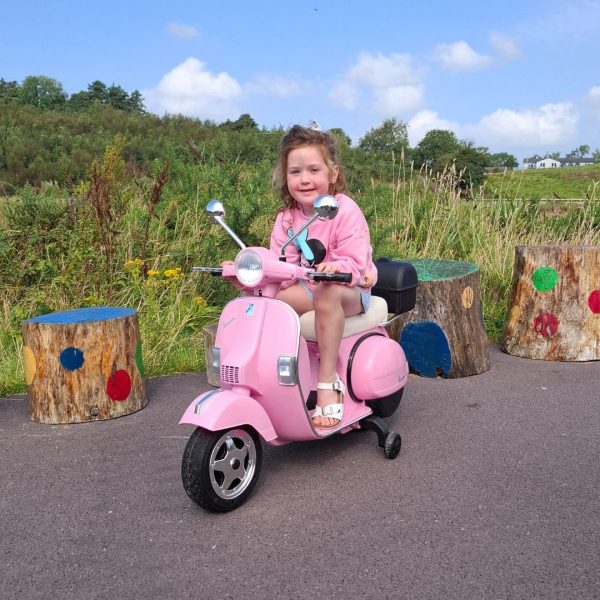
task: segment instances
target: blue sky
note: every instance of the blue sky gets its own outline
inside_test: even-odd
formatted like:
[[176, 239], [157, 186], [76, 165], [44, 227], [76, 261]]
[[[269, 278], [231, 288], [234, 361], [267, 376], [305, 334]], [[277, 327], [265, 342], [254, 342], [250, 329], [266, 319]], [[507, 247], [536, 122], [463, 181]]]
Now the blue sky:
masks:
[[342, 127], [355, 143], [366, 132], [391, 116], [407, 122], [412, 146], [431, 128], [453, 129], [458, 137], [490, 148], [492, 152], [509, 151], [520, 160], [533, 153], [567, 152], [582, 144], [600, 148], [600, 0], [505, 0], [500, 3], [461, 0], [424, 2], [338, 0], [305, 2], [259, 1], [105, 0], [93, 3], [82, 0], [1, 0], [0, 78], [21, 83], [28, 75], [45, 75], [61, 81], [68, 95], [85, 89], [94, 79], [143, 93], [147, 109], [158, 114], [179, 113], [219, 122], [248, 112], [262, 127], [287, 126], [316, 119], [323, 128]]

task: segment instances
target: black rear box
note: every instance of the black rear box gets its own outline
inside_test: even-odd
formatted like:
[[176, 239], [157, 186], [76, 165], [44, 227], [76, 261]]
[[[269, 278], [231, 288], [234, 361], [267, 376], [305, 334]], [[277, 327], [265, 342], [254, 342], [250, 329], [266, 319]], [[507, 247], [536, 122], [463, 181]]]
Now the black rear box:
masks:
[[403, 261], [390, 260], [386, 258], [381, 258], [374, 262], [378, 272], [378, 279], [376, 284], [372, 289], [372, 294], [384, 298], [388, 305], [388, 309], [389, 313], [400, 314], [411, 310], [415, 307], [417, 288], [419, 284], [416, 270], [411, 263]]

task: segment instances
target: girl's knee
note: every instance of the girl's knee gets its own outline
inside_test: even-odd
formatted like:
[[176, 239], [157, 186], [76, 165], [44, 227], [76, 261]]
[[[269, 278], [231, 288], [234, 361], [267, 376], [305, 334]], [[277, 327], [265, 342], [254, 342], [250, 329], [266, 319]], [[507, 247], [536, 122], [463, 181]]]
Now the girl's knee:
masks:
[[320, 284], [315, 290], [313, 300], [316, 310], [332, 308], [336, 308], [342, 304], [343, 292], [342, 286], [333, 284]]

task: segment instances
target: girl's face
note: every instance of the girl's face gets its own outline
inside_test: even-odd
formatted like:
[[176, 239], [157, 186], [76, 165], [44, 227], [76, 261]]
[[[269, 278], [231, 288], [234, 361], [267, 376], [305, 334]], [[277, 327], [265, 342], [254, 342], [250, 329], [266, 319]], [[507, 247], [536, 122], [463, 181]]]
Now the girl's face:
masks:
[[313, 203], [319, 196], [329, 194], [330, 185], [336, 182], [340, 168], [336, 165], [330, 170], [319, 147], [315, 145], [307, 145], [291, 150], [287, 157], [287, 165], [286, 182], [290, 194], [303, 210], [304, 214], [309, 215], [313, 213]]

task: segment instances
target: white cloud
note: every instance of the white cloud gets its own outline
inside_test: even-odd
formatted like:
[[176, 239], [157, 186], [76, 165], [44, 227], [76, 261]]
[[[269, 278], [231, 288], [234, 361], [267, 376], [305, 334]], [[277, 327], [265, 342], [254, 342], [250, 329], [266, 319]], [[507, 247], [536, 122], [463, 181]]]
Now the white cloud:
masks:
[[408, 135], [411, 146], [416, 146], [421, 139], [430, 131], [434, 129], [440, 129], [453, 131], [458, 136], [459, 127], [458, 123], [453, 122], [440, 118], [437, 112], [426, 110], [421, 110], [408, 121]]
[[204, 119], [222, 120], [239, 116], [240, 112], [236, 104], [242, 93], [242, 89], [236, 80], [226, 73], [214, 74], [207, 70], [206, 64], [195, 58], [189, 58], [163, 76], [156, 88], [142, 92], [148, 104], [148, 109], [159, 114], [164, 112], [198, 117]]
[[499, 33], [492, 33], [490, 36], [490, 43], [495, 50], [499, 58], [506, 61], [516, 59], [520, 54], [520, 49], [516, 42], [511, 38]]
[[412, 111], [421, 104], [423, 95], [423, 85], [399, 85], [374, 90], [373, 94], [376, 109], [379, 114], [386, 116], [391, 116]]
[[349, 80], [361, 85], [367, 85], [374, 88], [382, 88], [395, 85], [416, 83], [419, 79], [418, 73], [412, 65], [412, 60], [409, 54], [392, 54], [388, 56], [379, 53], [375, 55], [367, 52], [363, 52], [359, 54], [356, 64], [350, 68], [346, 76]]
[[305, 81], [286, 78], [268, 74], [263, 74], [258, 76], [255, 80], [249, 83], [245, 86], [245, 90], [251, 94], [283, 98], [301, 95], [306, 93], [310, 89], [311, 84]]
[[569, 102], [547, 104], [535, 109], [530, 109], [519, 111], [504, 109], [500, 109], [491, 114], [484, 116], [477, 124], [465, 127], [465, 131], [469, 137], [484, 141], [486, 145], [534, 146], [538, 147], [564, 143], [575, 135], [578, 121], [578, 115], [573, 104]]
[[331, 105], [344, 110], [350, 112], [357, 108], [360, 96], [360, 88], [355, 84], [347, 80], [342, 80], [335, 83], [329, 93], [328, 98]]
[[596, 118], [600, 120], [600, 86], [594, 86], [589, 90], [585, 99], [591, 110], [592, 115]]
[[182, 23], [176, 22], [169, 22], [166, 27], [168, 33], [178, 38], [183, 39], [191, 39], [195, 38], [199, 36], [199, 31], [195, 27], [187, 25]]
[[433, 55], [434, 59], [441, 64], [443, 68], [456, 71], [464, 71], [481, 69], [490, 66], [493, 62], [492, 58], [484, 54], [478, 53], [469, 46], [467, 42], [461, 40], [455, 43], [438, 45], [434, 51]]
[[357, 109], [362, 98], [366, 98], [373, 106], [380, 116], [387, 117], [395, 116], [418, 108], [422, 102], [424, 90], [421, 80], [421, 71], [413, 66], [411, 55], [403, 54], [393, 54], [387, 55], [362, 52], [358, 55], [356, 63], [334, 85], [329, 94], [329, 100], [332, 105], [350, 111]]

